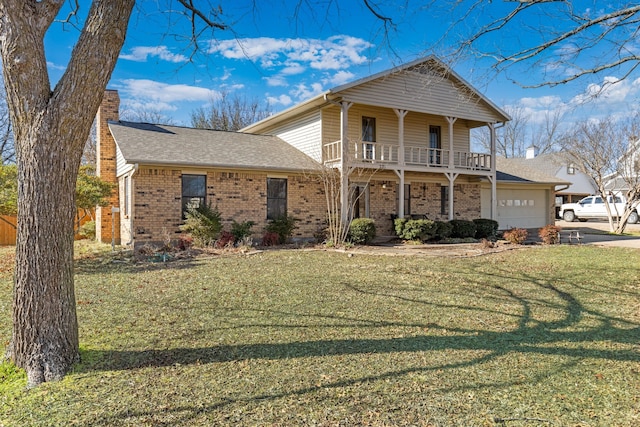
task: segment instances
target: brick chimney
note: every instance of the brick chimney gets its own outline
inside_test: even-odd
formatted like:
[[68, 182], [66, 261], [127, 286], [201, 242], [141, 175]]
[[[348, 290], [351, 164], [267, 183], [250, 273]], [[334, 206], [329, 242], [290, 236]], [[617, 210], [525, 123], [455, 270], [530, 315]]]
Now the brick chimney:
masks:
[[96, 207], [96, 238], [99, 242], [120, 244], [120, 213], [113, 214], [111, 209], [119, 207], [119, 191], [117, 185], [118, 183], [116, 175], [116, 148], [115, 141], [108, 127], [108, 121], [119, 121], [119, 108], [120, 100], [117, 90], [106, 90], [96, 116], [96, 130], [97, 138], [96, 151], [97, 155], [96, 170], [96, 174], [106, 181], [116, 184], [115, 188], [106, 207]]

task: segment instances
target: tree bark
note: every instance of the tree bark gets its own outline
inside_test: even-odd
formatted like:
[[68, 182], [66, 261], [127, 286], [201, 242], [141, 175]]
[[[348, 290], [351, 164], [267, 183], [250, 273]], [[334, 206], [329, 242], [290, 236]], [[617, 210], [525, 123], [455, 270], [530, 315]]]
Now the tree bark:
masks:
[[13, 334], [8, 354], [16, 365], [26, 370], [30, 386], [62, 378], [78, 358], [79, 343], [73, 279], [73, 241], [75, 206], [75, 185], [83, 147], [90, 131], [91, 125], [123, 44], [134, 0], [94, 0], [66, 71], [52, 92], [50, 86], [44, 50], [44, 36], [64, 2], [60, 0], [27, 1], [21, 0], [3, 0], [0, 4], [0, 50], [9, 108], [14, 129], [19, 186], [18, 191], [18, 222], [13, 303]]

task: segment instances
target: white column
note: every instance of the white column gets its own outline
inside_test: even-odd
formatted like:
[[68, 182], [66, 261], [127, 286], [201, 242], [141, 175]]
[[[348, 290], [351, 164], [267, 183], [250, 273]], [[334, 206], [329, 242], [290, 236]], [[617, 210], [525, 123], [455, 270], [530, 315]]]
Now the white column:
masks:
[[449, 210], [448, 216], [448, 220], [454, 220], [454, 185], [455, 179], [460, 175], [457, 173], [451, 173], [447, 172], [445, 174], [449, 181], [449, 189], [448, 212]]
[[496, 174], [496, 130], [495, 123], [488, 123], [487, 125], [490, 130], [490, 141], [491, 157], [490, 161], [491, 167], [491, 176], [489, 177], [491, 184], [491, 219], [497, 221], [497, 188], [496, 183], [497, 179]]
[[398, 165], [403, 167], [405, 163], [404, 146], [404, 119], [409, 111], [405, 110], [394, 109], [394, 113], [395, 112], [398, 118], [398, 143], [399, 147], [398, 152]]
[[456, 117], [445, 117], [448, 123], [449, 137], [449, 158], [448, 167], [453, 170], [454, 167], [454, 137], [453, 126], [457, 119]]
[[341, 185], [340, 195], [341, 205], [341, 216], [343, 223], [347, 223], [348, 219], [349, 203], [349, 165], [347, 164], [349, 152], [348, 129], [348, 110], [354, 104], [346, 101], [341, 101], [341, 136], [341, 154], [340, 163]]

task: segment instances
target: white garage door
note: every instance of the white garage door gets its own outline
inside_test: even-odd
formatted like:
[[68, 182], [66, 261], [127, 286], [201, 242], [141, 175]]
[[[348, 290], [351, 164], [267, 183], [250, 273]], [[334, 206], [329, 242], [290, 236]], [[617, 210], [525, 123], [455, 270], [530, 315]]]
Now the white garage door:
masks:
[[[497, 220], [499, 224], [499, 229], [503, 230], [515, 227], [522, 228], [539, 228], [546, 225], [548, 209], [548, 198], [547, 196], [548, 190], [540, 189], [503, 189], [497, 188]], [[482, 200], [482, 215], [486, 218], [490, 218], [491, 189], [483, 189]]]

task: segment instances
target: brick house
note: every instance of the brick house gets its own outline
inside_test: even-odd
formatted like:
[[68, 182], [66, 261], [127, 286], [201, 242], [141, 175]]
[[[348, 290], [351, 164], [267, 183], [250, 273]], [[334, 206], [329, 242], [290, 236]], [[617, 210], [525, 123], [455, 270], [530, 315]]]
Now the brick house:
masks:
[[[375, 219], [379, 235], [393, 235], [391, 216], [421, 215], [438, 220], [492, 218], [500, 221], [495, 145], [495, 128], [510, 117], [434, 57], [427, 57], [328, 91], [237, 132], [216, 131], [118, 121], [118, 92], [107, 91], [98, 114], [98, 174], [119, 184], [111, 206], [97, 210], [97, 239], [125, 244], [163, 241], [164, 235], [177, 236], [186, 202], [196, 200], [217, 206], [225, 224], [250, 220], [255, 222], [254, 231], [261, 234], [268, 220], [285, 212], [300, 219], [294, 238], [309, 238], [325, 225], [327, 204], [320, 176], [328, 170], [336, 171], [339, 177], [340, 209], [343, 216], [368, 217]], [[534, 227], [553, 222], [553, 186], [548, 179], [515, 181], [511, 178], [503, 183], [506, 187], [528, 185], [536, 194], [538, 212]], [[488, 127], [491, 135], [492, 153], [471, 153], [470, 130], [478, 127]]]

